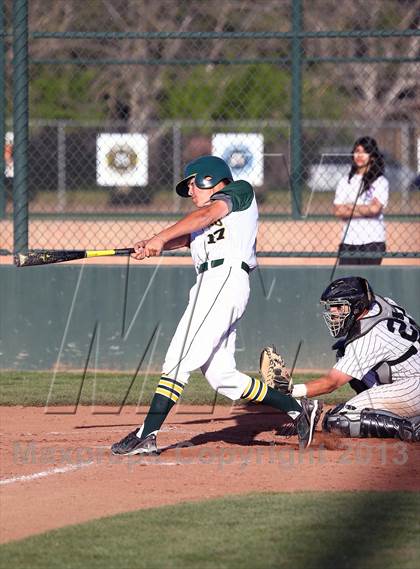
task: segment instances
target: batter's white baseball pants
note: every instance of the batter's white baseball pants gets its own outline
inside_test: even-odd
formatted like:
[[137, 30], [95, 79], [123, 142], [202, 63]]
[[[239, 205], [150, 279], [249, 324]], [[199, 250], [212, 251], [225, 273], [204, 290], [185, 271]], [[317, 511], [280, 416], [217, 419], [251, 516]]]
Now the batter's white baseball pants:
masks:
[[191, 371], [201, 369], [213, 389], [233, 400], [239, 399], [249, 382], [250, 378], [236, 369], [235, 354], [236, 331], [237, 325], [246, 308], [249, 297], [249, 277], [238, 262], [233, 266], [221, 266], [210, 269], [198, 275], [196, 283], [190, 290], [189, 303], [179, 323], [168, 350], [163, 367], [163, 374], [187, 385]]

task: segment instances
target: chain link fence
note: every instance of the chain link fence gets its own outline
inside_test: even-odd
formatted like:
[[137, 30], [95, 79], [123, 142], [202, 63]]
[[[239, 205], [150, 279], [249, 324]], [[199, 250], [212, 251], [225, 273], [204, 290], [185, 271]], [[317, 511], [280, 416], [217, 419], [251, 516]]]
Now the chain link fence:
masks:
[[[419, 256], [420, 218], [420, 109], [419, 98], [420, 54], [418, 1], [371, 0], [368, 10], [363, 2], [343, 3], [338, 10], [332, 0], [266, 0], [260, 3], [246, 0], [155, 0], [55, 0], [46, 11], [44, 0], [3, 2], [2, 69], [1, 96], [5, 96], [7, 112], [1, 121], [5, 175], [0, 191], [1, 249], [126, 247], [153, 234], [191, 209], [191, 203], [177, 196], [173, 187], [182, 176], [185, 163], [201, 154], [215, 154], [226, 158], [236, 178], [247, 178], [254, 186], [261, 215], [258, 245], [259, 255], [335, 257], [342, 235], [343, 221], [332, 214], [338, 180], [349, 175], [353, 142], [364, 134], [375, 138], [384, 156], [390, 192], [385, 214], [387, 256]], [[25, 73], [25, 14], [27, 8], [27, 77]]]

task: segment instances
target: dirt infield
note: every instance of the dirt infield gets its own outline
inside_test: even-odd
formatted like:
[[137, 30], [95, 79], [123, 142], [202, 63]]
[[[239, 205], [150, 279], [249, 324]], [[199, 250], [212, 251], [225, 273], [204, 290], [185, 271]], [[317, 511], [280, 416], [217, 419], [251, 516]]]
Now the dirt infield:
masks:
[[91, 407], [79, 407], [76, 414], [69, 414], [67, 408], [56, 408], [47, 414], [42, 407], [2, 407], [1, 472], [0, 487], [1, 499], [0, 542], [6, 542], [60, 527], [118, 513], [162, 505], [257, 491], [354, 490], [420, 490], [420, 461], [419, 444], [408, 444], [393, 440], [355, 440], [339, 439], [317, 432], [313, 445], [307, 451], [298, 452], [296, 439], [278, 436], [279, 414], [249, 406], [236, 408], [218, 407], [212, 412], [206, 407], [182, 407], [182, 411], [171, 415], [159, 436], [159, 445], [163, 452], [157, 457], [112, 457], [108, 447], [142, 422], [145, 409], [136, 414], [136, 408], [126, 407], [120, 415], [111, 407], [102, 408], [93, 413]]

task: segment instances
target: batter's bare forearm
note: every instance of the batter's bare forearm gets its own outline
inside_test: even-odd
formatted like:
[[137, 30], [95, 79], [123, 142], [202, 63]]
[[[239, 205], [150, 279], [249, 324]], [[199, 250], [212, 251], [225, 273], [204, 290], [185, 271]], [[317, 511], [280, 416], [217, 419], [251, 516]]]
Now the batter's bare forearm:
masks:
[[190, 235], [183, 235], [183, 236], [176, 238], [173, 239], [166, 242], [163, 249], [166, 251], [176, 250], [177, 249], [190, 246]]
[[211, 225], [216, 221], [228, 214], [228, 207], [225, 202], [218, 200], [207, 206], [192, 212], [171, 226], [170, 226], [159, 233], [157, 235], [165, 244], [180, 237], [187, 235]]

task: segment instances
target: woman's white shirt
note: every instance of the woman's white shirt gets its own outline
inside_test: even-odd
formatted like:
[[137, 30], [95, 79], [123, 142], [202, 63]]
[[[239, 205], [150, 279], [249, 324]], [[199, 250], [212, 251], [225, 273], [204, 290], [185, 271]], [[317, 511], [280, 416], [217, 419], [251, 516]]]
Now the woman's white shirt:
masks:
[[[376, 197], [385, 209], [387, 207], [389, 194], [389, 184], [387, 179], [383, 176], [378, 177], [366, 192], [361, 193], [362, 175], [355, 174], [349, 181], [347, 176], [339, 181], [335, 194], [334, 205], [343, 205], [348, 204], [353, 205], [357, 199], [356, 205], [369, 205], [372, 201]], [[385, 225], [382, 211], [378, 216], [357, 218], [345, 220], [342, 237], [342, 242], [347, 244], [358, 245], [375, 242], [385, 242], [386, 238]]]

